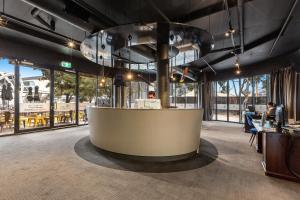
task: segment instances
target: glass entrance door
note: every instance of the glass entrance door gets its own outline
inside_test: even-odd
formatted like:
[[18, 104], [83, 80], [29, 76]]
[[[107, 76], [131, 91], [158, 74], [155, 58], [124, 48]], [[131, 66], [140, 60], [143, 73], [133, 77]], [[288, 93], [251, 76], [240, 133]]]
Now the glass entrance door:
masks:
[[76, 124], [76, 74], [74, 73], [65, 72], [61, 71], [55, 71], [54, 74], [54, 126], [71, 125]]
[[97, 77], [95, 76], [90, 75], [81, 73], [79, 73], [79, 100], [78, 119], [78, 123], [81, 124], [87, 124], [88, 121], [87, 116], [87, 107], [90, 106], [94, 106], [96, 105], [97, 93]]
[[51, 85], [50, 84], [50, 70], [32, 67], [19, 66], [20, 74], [20, 79], [19, 102], [19, 128], [20, 130], [41, 128], [50, 127], [50, 89]]
[[15, 68], [13, 64], [10, 64], [8, 59], [0, 59], [0, 96], [1, 94], [0, 103], [0, 136], [3, 135], [13, 134], [14, 132], [14, 117], [15, 113], [14, 112], [15, 108], [14, 101], [15, 79], [15, 71], [14, 73]]
[[234, 122], [239, 122], [240, 120], [240, 80], [238, 79], [233, 79], [228, 81], [229, 90], [228, 95], [229, 93], [228, 101], [229, 99], [228, 106], [228, 110], [229, 121]]

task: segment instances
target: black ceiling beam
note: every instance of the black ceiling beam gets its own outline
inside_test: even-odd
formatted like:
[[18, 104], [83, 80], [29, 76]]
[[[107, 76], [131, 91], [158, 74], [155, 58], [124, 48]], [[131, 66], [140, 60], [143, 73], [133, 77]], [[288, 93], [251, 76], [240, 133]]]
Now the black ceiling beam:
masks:
[[[265, 43], [273, 40], [276, 39], [276, 38], [280, 31], [280, 29], [277, 30], [272, 32], [250, 43], [244, 46], [244, 50], [245, 52], [250, 50]], [[210, 65], [214, 65], [224, 61], [233, 57], [235, 57], [235, 54], [230, 52], [231, 53], [226, 54], [215, 60], [211, 62], [209, 62]]]
[[240, 42], [240, 48], [242, 55], [244, 52], [244, 0], [238, 0], [237, 7], [238, 5], [238, 14], [239, 28], [240, 32], [239, 30]]
[[88, 4], [82, 0], [71, 0], [75, 3], [89, 12], [100, 21], [107, 27], [117, 26], [118, 24], [113, 20], [108, 17], [100, 12], [96, 9]]
[[209, 54], [221, 52], [228, 51], [233, 51], [241, 48], [239, 47], [241, 46], [238, 46], [234, 47], [227, 47], [219, 49], [215, 49], [209, 52]]
[[290, 9], [288, 14], [280, 31], [269, 52], [269, 56], [271, 55], [276, 45], [280, 38], [283, 34], [291, 21], [292, 14], [298, 2], [298, 0], [294, 0], [294, 1], [291, 8]]
[[[207, 16], [224, 10], [224, 5], [223, 1], [220, 1], [220, 2], [198, 10], [196, 10], [190, 13], [189, 14], [174, 18], [174, 19], [171, 20], [174, 21], [182, 23], [186, 23], [193, 20]], [[228, 6], [229, 8], [236, 7], [237, 5], [237, 0], [229, 0], [228, 2]], [[254, 0], [244, 0], [244, 3], [249, 2]]]
[[75, 50], [80, 50], [80, 46], [78, 45], [82, 42], [74, 40], [65, 36], [52, 31], [41, 27], [30, 23], [25, 21], [6, 14], [2, 16], [4, 16], [8, 18], [8, 22], [6, 26], [5, 27], [22, 33], [42, 39], [48, 41], [64, 46], [67, 46], [68, 41], [74, 41], [75, 43]]

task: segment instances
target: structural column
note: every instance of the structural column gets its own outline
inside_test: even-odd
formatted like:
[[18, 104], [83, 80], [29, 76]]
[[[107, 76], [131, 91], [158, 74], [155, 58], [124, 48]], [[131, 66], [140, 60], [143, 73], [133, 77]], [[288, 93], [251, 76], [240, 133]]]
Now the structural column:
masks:
[[157, 73], [158, 93], [158, 97], [161, 101], [162, 108], [167, 108], [170, 106], [169, 95], [169, 61], [168, 57], [169, 47], [169, 24], [167, 23], [157, 23]]
[[15, 60], [15, 80], [14, 97], [14, 102], [15, 108], [14, 113], [15, 111], [14, 121], [15, 119], [14, 126], [14, 133], [18, 133], [19, 131], [19, 99], [20, 83], [20, 72], [19, 61], [17, 60]]
[[[114, 85], [114, 107], [117, 108], [125, 108], [126, 106], [126, 95], [125, 93], [126, 87], [121, 85]], [[114, 67], [120, 69], [118, 70], [123, 70], [121, 69], [125, 68], [125, 64], [123, 62], [117, 61], [115, 59], [114, 66]]]

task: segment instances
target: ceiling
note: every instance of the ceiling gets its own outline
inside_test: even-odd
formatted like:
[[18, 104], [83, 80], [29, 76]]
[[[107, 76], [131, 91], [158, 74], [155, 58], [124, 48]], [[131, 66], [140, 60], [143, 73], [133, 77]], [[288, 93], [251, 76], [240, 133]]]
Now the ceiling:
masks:
[[[66, 42], [71, 39], [80, 43], [85, 37], [93, 32], [106, 28], [128, 23], [141, 22], [149, 22], [162, 21], [167, 19], [171, 21], [186, 23], [209, 31], [215, 37], [215, 50], [203, 58], [217, 71], [233, 68], [236, 58], [232, 52], [233, 43], [230, 37], [225, 37], [224, 33], [228, 30], [228, 13], [225, 8], [224, 0], [126, 0], [35, 0], [6, 0], [5, 3], [4, 13], [11, 17], [9, 20], [10, 25], [5, 28], [0, 28], [0, 35], [15, 34], [16, 37], [31, 41], [35, 43], [41, 43], [46, 47], [62, 52], [66, 52]], [[300, 49], [300, 40], [298, 39], [300, 34], [300, 4], [297, 3], [285, 30], [276, 44], [271, 55], [270, 52], [271, 48], [291, 10], [294, 0], [247, 0], [241, 1], [243, 6], [243, 13], [239, 12], [237, 0], [228, 0], [230, 19], [232, 26], [236, 31], [233, 36], [234, 43], [238, 53], [240, 45], [244, 45], [244, 53], [238, 55], [240, 63], [240, 65], [250, 65]], [[49, 24], [51, 20], [55, 21], [55, 30], [51, 30], [36, 19], [31, 13], [34, 7], [32, 2], [37, 2], [51, 9], [51, 13], [40, 8], [38, 15]], [[200, 60], [190, 64], [190, 68], [196, 72], [209, 69], [203, 61]], [[1, 0], [0, 10], [2, 11], [2, 6], [3, 0]], [[83, 58], [78, 52], [75, 56]], [[241, 43], [241, 34], [245, 38]], [[62, 15], [68, 18], [62, 20]], [[239, 23], [243, 20], [243, 26]], [[71, 20], [73, 24], [68, 21], [67, 19]]]

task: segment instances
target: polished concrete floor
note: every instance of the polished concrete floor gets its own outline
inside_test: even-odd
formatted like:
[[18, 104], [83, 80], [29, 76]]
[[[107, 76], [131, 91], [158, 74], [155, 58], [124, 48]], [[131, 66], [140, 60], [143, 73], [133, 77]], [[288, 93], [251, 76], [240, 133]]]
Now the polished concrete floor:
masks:
[[271, 199], [298, 200], [300, 195], [300, 184], [265, 176], [260, 163], [261, 155], [256, 153], [254, 149], [249, 147], [248, 143], [249, 135], [242, 133], [241, 125], [218, 122], [206, 122], [203, 127], [202, 136], [217, 147], [219, 155], [215, 161], [202, 168], [179, 172], [165, 173], [147, 173], [126, 171], [99, 166], [88, 162], [77, 155], [74, 150], [74, 146], [79, 140], [88, 135], [88, 127], [71, 128], [16, 136], [0, 137], [0, 200], [40, 200], [55, 199], [59, 200], [66, 199], [70, 200], [103, 199], [141, 200], [148, 199], [182, 199], [186, 200], [193, 199], [231, 199], [245, 199], [266, 200]]

